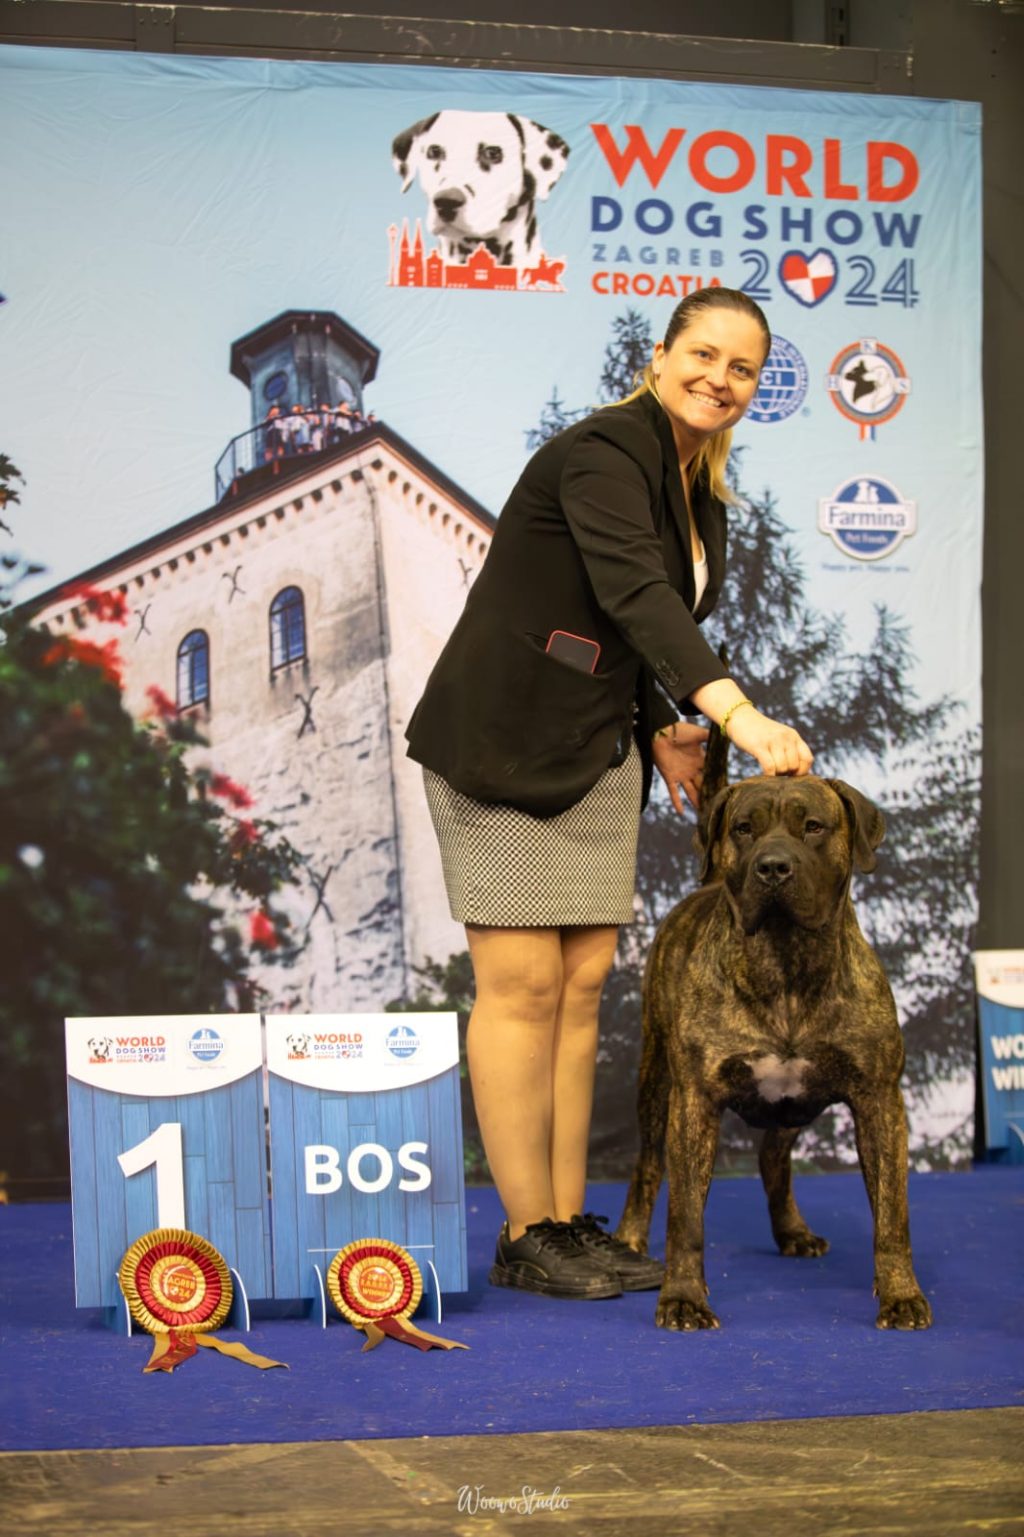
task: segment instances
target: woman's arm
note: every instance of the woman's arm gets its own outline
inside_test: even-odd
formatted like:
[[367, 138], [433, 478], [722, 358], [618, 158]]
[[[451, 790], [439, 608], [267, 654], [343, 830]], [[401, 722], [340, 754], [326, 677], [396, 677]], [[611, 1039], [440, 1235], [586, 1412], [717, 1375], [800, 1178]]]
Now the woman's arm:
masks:
[[690, 697], [694, 705], [706, 716], [724, 729], [730, 741], [754, 757], [766, 776], [783, 774], [806, 775], [813, 765], [813, 755], [807, 745], [794, 729], [763, 714], [746, 698], [733, 680], [727, 678], [711, 682], [693, 691]]

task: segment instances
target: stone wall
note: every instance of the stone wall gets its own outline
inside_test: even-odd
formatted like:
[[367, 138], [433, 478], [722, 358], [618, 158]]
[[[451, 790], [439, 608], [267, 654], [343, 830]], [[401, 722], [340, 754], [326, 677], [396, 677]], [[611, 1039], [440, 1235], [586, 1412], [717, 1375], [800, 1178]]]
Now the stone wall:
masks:
[[[210, 648], [210, 702], [194, 708], [209, 746], [201, 756], [252, 791], [256, 815], [272, 819], [310, 861], [309, 875], [285, 899], [292, 918], [309, 936], [296, 968], [264, 967], [261, 977], [278, 1010], [340, 1012], [378, 1009], [406, 991], [411, 969], [428, 955], [440, 959], [465, 946], [462, 930], [450, 920], [419, 768], [405, 757], [404, 729], [432, 664], [453, 624], [489, 542], [489, 530], [389, 445], [379, 440], [316, 465], [282, 497], [274, 487], [242, 506], [231, 503], [198, 530], [171, 531], [158, 550], [105, 568], [96, 585], [124, 590], [132, 613], [125, 630], [96, 625], [81, 605], [53, 604], [39, 616], [54, 633], [106, 638], [117, 633], [125, 662], [125, 703], [141, 718], [151, 683], [175, 699], [177, 648], [190, 629], [206, 630]], [[274, 596], [287, 586], [299, 587], [305, 602], [307, 656], [274, 671], [271, 666], [269, 612]]]

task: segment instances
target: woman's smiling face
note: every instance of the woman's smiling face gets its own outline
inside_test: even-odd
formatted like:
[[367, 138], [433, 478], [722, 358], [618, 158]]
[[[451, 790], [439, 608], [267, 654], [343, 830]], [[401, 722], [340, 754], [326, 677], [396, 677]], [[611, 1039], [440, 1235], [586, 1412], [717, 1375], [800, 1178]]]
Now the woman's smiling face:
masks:
[[755, 319], [741, 311], [723, 307], [707, 307], [693, 317], [691, 324], [676, 336], [669, 350], [660, 342], [655, 346], [653, 368], [659, 397], [673, 424], [678, 441], [697, 440], [731, 427], [745, 414], [757, 389], [760, 370], [765, 356], [765, 336]]

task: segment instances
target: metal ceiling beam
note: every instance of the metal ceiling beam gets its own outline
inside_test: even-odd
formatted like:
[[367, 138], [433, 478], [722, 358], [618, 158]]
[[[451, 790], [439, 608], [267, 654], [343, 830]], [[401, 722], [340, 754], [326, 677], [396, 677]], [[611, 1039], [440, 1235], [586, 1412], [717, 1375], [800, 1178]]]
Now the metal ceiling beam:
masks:
[[134, 4], [124, 0], [0, 0], [0, 43], [232, 56], [413, 64], [601, 75], [673, 78], [900, 94], [912, 92], [912, 53], [899, 51], [570, 27], [396, 17], [234, 6]]

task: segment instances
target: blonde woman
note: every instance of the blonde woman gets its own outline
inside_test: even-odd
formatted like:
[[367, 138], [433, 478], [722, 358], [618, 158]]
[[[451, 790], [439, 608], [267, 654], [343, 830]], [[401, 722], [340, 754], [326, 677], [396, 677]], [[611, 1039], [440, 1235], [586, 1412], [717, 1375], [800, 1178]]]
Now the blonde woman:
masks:
[[660, 1286], [662, 1266], [618, 1242], [583, 1205], [601, 989], [615, 954], [618, 925], [632, 920], [638, 823], [656, 765], [678, 812], [698, 795], [707, 729], [679, 719], [699, 711], [756, 760], [763, 774], [807, 774], [813, 755], [796, 730], [763, 715], [725, 671], [698, 628], [715, 603], [726, 571], [725, 470], [732, 428], [751, 404], [772, 339], [763, 312], [740, 291], [708, 287], [679, 303], [636, 391], [626, 401], [597, 411], [544, 444], [530, 460], [502, 512], [487, 558], [409, 725], [409, 754], [422, 765], [453, 917], [465, 925], [477, 988], [466, 1045], [474, 1100], [488, 1162], [506, 1213], [490, 1281], [561, 1297], [596, 1298]]

